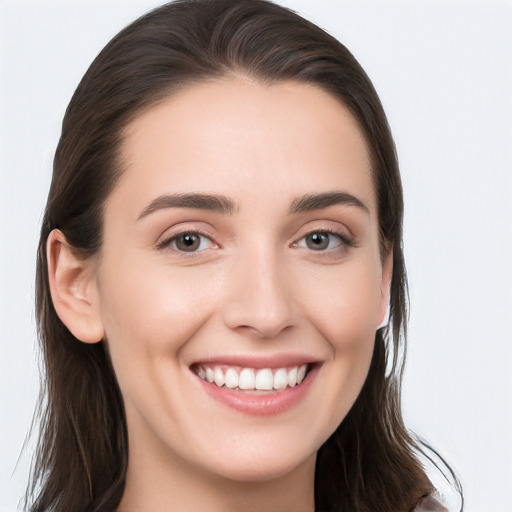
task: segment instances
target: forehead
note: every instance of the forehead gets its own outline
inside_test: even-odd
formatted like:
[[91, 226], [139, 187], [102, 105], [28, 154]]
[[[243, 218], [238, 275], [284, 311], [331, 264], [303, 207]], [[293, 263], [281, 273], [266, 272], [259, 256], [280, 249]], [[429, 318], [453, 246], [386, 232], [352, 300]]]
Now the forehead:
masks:
[[357, 193], [373, 211], [375, 204], [370, 161], [366, 143], [356, 121], [349, 111], [337, 98], [317, 87], [297, 82], [282, 82], [269, 85], [242, 78], [202, 83], [188, 87], [141, 114], [126, 127], [121, 148], [123, 173], [118, 187], [134, 201], [142, 197], [149, 199], [162, 193], [217, 192], [236, 198], [247, 195], [265, 194], [286, 203], [286, 197], [335, 189]]

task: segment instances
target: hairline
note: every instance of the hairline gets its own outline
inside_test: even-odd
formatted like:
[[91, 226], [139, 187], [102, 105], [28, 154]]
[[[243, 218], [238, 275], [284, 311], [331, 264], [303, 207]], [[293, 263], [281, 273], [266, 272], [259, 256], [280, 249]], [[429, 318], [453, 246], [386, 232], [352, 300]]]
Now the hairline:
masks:
[[[213, 72], [200, 77], [195, 77], [182, 81], [179, 85], [165, 86], [156, 91], [155, 95], [151, 100], [147, 100], [149, 95], [145, 95], [146, 100], [137, 107], [127, 112], [120, 123], [118, 141], [115, 149], [114, 168], [115, 168], [112, 186], [102, 205], [101, 219], [103, 224], [105, 206], [128, 167], [128, 161], [124, 149], [134, 122], [146, 113], [161, 105], [171, 99], [177, 97], [193, 88], [215, 84], [230, 83], [239, 80], [255, 85], [272, 87], [284, 84], [297, 84], [324, 92], [337, 101], [346, 111], [348, 115], [347, 119], [359, 133], [363, 139], [368, 160], [369, 176], [373, 191], [378, 223], [380, 227], [379, 202], [379, 195], [377, 187], [377, 165], [374, 149], [365, 130], [351, 107], [334, 92], [317, 81], [309, 80], [298, 77], [272, 77], [253, 71], [247, 70], [238, 65], [231, 66], [226, 65], [217, 72]], [[384, 250], [386, 240], [380, 232], [379, 237], [382, 243], [382, 253]], [[380, 255], [384, 258], [384, 253]]]

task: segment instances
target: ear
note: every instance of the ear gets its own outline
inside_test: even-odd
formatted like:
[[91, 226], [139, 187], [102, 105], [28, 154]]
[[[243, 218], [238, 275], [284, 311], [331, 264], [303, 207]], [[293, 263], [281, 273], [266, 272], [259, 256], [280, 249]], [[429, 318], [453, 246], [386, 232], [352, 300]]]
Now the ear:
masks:
[[54, 229], [50, 234], [47, 241], [47, 254], [49, 283], [52, 300], [58, 316], [71, 333], [79, 340], [86, 343], [96, 343], [104, 339], [104, 331], [99, 308], [99, 296], [95, 278], [94, 263], [91, 259], [77, 253], [67, 242], [62, 232]]
[[381, 289], [381, 299], [379, 307], [379, 322], [377, 329], [384, 327], [388, 324], [389, 318], [390, 290], [393, 271], [393, 244], [390, 244], [383, 261], [381, 283], [380, 287]]

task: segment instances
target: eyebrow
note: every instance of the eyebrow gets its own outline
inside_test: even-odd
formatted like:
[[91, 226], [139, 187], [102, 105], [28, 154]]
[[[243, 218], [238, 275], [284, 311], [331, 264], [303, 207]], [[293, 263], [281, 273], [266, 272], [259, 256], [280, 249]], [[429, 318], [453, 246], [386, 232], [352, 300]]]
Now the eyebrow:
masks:
[[179, 193], [175, 194], [165, 194], [158, 197], [146, 206], [137, 219], [139, 220], [152, 213], [162, 209], [173, 208], [189, 208], [212, 211], [225, 214], [232, 214], [236, 209], [233, 201], [225, 196], [214, 194], [190, 193]]
[[[158, 197], [149, 203], [139, 215], [138, 220], [142, 219], [152, 213], [163, 209], [172, 208], [188, 208], [212, 211], [224, 214], [232, 214], [238, 209], [233, 201], [224, 195], [215, 194], [193, 193], [177, 193], [175, 194], [165, 194]], [[290, 207], [290, 213], [295, 214], [307, 211], [322, 209], [335, 205], [345, 205], [357, 207], [368, 213], [369, 209], [363, 202], [356, 197], [348, 193], [339, 191], [331, 191], [317, 194], [306, 194], [293, 200]]]
[[352, 206], [359, 208], [369, 214], [369, 208], [358, 198], [348, 193], [340, 191], [331, 191], [317, 194], [307, 194], [297, 198], [292, 203], [290, 209], [290, 213], [299, 213], [312, 210], [323, 209], [337, 204]]

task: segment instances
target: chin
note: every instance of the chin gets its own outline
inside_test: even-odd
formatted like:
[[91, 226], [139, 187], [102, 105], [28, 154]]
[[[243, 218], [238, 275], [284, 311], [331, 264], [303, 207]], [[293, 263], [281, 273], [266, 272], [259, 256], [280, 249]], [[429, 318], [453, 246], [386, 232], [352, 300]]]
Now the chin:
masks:
[[306, 459], [286, 459], [281, 456], [277, 457], [274, 456], [264, 457], [257, 460], [252, 459], [246, 463], [231, 464], [217, 468], [217, 474], [226, 479], [241, 483], [253, 483], [266, 482], [274, 480], [279, 480], [300, 471], [304, 467], [309, 467], [310, 463], [314, 467], [316, 459], [316, 453], [308, 456]]

